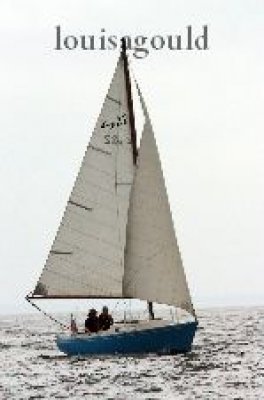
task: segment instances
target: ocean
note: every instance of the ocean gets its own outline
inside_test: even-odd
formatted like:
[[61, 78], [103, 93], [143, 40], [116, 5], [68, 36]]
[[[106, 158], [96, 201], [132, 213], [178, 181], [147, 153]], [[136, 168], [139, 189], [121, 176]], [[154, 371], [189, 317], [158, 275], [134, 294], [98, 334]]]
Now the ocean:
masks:
[[[160, 356], [153, 354], [121, 357], [121, 356], [82, 358], [65, 356], [56, 349], [55, 336], [60, 328], [40, 314], [0, 316], [0, 400], [35, 399], [123, 399], [127, 400], [156, 399], [176, 400], [209, 399], [264, 400], [264, 307], [240, 308], [208, 309], [198, 310], [200, 328], [197, 332], [191, 353], [183, 355]], [[69, 315], [62, 315], [62, 319], [69, 319]]]

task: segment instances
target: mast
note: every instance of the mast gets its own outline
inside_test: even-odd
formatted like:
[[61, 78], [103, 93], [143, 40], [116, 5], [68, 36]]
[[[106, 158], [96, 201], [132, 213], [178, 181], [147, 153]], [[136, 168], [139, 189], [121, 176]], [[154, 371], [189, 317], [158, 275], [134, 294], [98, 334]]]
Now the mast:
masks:
[[126, 42], [124, 38], [121, 38], [121, 56], [123, 60], [124, 64], [124, 71], [126, 87], [127, 101], [129, 116], [129, 120], [131, 136], [131, 140], [133, 153], [133, 161], [135, 165], [137, 161], [138, 150], [137, 152], [137, 138], [135, 126], [135, 119], [134, 114], [133, 103], [131, 87], [130, 72], [129, 74], [128, 61], [126, 51]]
[[153, 307], [153, 303], [152, 301], [148, 301], [148, 306], [149, 318], [152, 320], [154, 320], [154, 314]]

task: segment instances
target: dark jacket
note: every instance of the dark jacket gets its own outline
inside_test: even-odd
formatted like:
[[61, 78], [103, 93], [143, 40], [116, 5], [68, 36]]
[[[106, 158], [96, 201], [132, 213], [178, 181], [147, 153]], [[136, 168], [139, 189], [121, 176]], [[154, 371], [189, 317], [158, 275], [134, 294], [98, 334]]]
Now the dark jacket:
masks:
[[99, 328], [99, 318], [96, 316], [89, 316], [85, 321], [85, 330], [94, 333], [94, 332], [98, 332]]
[[101, 313], [99, 317], [99, 329], [102, 330], [108, 330], [113, 323], [113, 319], [111, 315], [109, 314], [107, 314]]

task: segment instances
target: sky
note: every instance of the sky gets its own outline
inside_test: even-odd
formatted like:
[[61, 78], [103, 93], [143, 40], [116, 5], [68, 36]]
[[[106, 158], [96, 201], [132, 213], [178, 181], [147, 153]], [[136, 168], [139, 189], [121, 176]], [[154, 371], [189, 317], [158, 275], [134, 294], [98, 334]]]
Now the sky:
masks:
[[92, 132], [117, 61], [118, 51], [55, 51], [55, 26], [60, 25], [67, 35], [100, 35], [101, 29], [105, 29], [107, 35], [168, 35], [185, 34], [187, 25], [191, 25], [195, 33], [201, 34], [202, 25], [208, 25], [209, 49], [205, 51], [188, 51], [152, 50], [145, 59], [137, 59], [130, 54], [131, 67], [142, 88], [151, 117], [159, 149], [177, 236], [193, 301], [196, 307], [264, 305], [263, 281], [264, 171], [263, 164], [264, 142], [264, 85], [263, 81], [264, 59], [264, 3], [256, 0], [200, 0], [128, 1], [38, 0], [2, 0], [0, 4], [0, 140], [0, 179], [1, 185], [0, 208], [0, 253], [1, 257], [0, 282], [0, 312], [28, 312], [32, 310], [23, 299], [34, 287], [44, 264], [61, 218], [85, 149]]

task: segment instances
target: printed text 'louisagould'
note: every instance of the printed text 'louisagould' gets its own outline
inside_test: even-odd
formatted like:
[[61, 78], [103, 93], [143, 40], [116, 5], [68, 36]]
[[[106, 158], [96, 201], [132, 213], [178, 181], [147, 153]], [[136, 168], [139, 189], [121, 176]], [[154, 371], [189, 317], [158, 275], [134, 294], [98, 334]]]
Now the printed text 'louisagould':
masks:
[[[125, 38], [127, 49], [133, 51], [133, 55], [135, 58], [142, 59], [148, 56], [151, 50], [157, 51], [159, 50], [166, 49], [174, 51], [193, 50], [201, 51], [202, 50], [209, 50], [208, 41], [209, 32], [208, 25], [203, 25], [200, 29], [195, 29], [190, 25], [184, 29], [182, 33], [177, 34], [165, 35], [158, 34], [150, 37], [142, 35], [138, 35], [134, 37], [127, 35], [122, 36]], [[56, 39], [55, 50], [63, 51], [84, 50], [114, 50], [120, 47], [120, 38], [115, 35], [107, 35], [105, 29], [101, 29], [99, 35], [81, 34], [76, 35], [71, 33], [69, 34], [59, 25], [55, 27], [56, 33]]]

